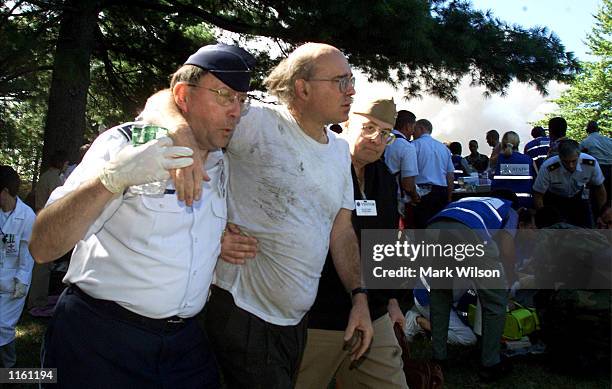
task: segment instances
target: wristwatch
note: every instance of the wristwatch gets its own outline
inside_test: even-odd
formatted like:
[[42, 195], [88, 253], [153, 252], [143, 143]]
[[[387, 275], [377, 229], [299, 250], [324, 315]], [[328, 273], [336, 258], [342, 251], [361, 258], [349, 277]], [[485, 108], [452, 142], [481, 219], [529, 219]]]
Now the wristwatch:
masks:
[[366, 297], [368, 293], [367, 289], [366, 289], [362, 287], [356, 287], [358, 288], [354, 288], [351, 292], [351, 297], [353, 297], [358, 294], [361, 293], [366, 294]]

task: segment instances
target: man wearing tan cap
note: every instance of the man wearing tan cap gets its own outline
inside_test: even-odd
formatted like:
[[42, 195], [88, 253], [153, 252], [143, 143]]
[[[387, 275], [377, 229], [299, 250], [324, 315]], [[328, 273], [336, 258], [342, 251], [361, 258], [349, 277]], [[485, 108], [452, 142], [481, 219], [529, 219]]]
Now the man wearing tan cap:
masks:
[[[297, 381], [297, 388], [325, 388], [334, 376], [340, 388], [408, 388], [402, 368], [401, 349], [396, 339], [393, 327], [396, 322], [403, 327], [404, 317], [397, 303], [404, 291], [388, 290], [369, 290], [368, 299], [374, 330], [373, 342], [367, 354], [352, 368], [348, 352], [344, 350], [343, 332], [346, 325], [351, 307], [351, 298], [345, 292], [329, 252], [322, 273], [316, 300], [309, 314], [308, 335], [305, 351]], [[391, 131], [396, 115], [396, 108], [392, 99], [370, 100], [352, 112], [341, 136], [348, 142], [351, 154], [355, 209], [352, 214], [353, 226], [359, 238], [361, 229], [396, 229], [398, 224], [397, 201], [397, 182], [381, 157], [387, 145], [393, 143], [395, 138]]]
[[[265, 81], [269, 93], [277, 97], [282, 104], [256, 104], [242, 118], [227, 148], [229, 162], [228, 221], [238, 226], [247, 240], [254, 238], [258, 241], [258, 250], [249, 261], [227, 255], [217, 264], [214, 284], [204, 317], [205, 325], [222, 371], [225, 384], [231, 388], [255, 387], [270, 388], [288, 388], [294, 385], [306, 338], [306, 315], [315, 300], [320, 276], [328, 251], [333, 252], [333, 261], [344, 286], [341, 293], [351, 296], [352, 305], [343, 337], [349, 341], [357, 330], [363, 333], [362, 341], [355, 345], [351, 358], [358, 358], [368, 349], [373, 333], [365, 292], [362, 287], [358, 243], [351, 221], [354, 204], [348, 145], [325, 127], [329, 124], [346, 122], [355, 91], [353, 74], [346, 58], [336, 47], [318, 43], [307, 43], [297, 48], [272, 71]], [[185, 127], [184, 121], [179, 120], [162, 125], [170, 128]], [[162, 99], [159, 109], [172, 109], [160, 95]], [[236, 230], [229, 226], [226, 237]]]

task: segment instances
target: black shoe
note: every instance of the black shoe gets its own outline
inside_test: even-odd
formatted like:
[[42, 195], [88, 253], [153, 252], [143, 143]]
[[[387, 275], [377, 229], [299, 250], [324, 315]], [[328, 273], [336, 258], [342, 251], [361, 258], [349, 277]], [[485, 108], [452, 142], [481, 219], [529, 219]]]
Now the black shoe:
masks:
[[481, 367], [478, 374], [482, 381], [489, 382], [496, 381], [504, 377], [509, 374], [512, 370], [512, 365], [506, 360], [502, 360], [501, 362], [495, 365], [487, 367]]

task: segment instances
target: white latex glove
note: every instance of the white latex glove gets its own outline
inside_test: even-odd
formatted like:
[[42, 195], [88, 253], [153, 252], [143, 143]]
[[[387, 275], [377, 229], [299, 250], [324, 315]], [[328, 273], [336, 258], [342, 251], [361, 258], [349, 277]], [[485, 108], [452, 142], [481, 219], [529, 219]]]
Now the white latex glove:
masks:
[[142, 145], [136, 146], [129, 145], [125, 147], [111, 160], [105, 165], [99, 177], [103, 185], [112, 193], [120, 193], [130, 186], [138, 185], [165, 180], [170, 177], [168, 170], [182, 168], [190, 165], [194, 162], [191, 157], [193, 150], [187, 147], [172, 146], [174, 142], [168, 137], [162, 137]]
[[24, 284], [16, 278], [14, 278], [14, 291], [12, 297], [16, 299], [21, 298], [25, 296], [27, 291], [27, 285]]

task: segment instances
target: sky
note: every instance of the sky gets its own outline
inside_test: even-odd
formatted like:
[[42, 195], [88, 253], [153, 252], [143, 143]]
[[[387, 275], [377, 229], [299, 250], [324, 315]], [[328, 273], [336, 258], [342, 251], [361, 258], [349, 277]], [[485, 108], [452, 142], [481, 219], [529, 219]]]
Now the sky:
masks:
[[[543, 96], [531, 86], [516, 82], [511, 84], [505, 97], [497, 95], [487, 98], [482, 96], [483, 89], [469, 86], [467, 79], [458, 88], [458, 103], [454, 104], [443, 101], [435, 97], [425, 96], [421, 99], [404, 100], [401, 93], [383, 83], [368, 83], [364, 76], [356, 72], [357, 80], [355, 102], [367, 97], [378, 97], [393, 96], [398, 109], [409, 109], [419, 118], [426, 118], [433, 123], [433, 137], [443, 141], [458, 141], [462, 143], [464, 155], [468, 153], [467, 146], [470, 139], [476, 139], [479, 144], [479, 151], [484, 154], [489, 154], [490, 150], [485, 141], [485, 132], [491, 129], [497, 129], [502, 136], [505, 131], [513, 130], [517, 132], [521, 139], [520, 149], [531, 138], [530, 133], [533, 123], [556, 109], [556, 104], [549, 101], [558, 97], [568, 87], [552, 81], [548, 86], [549, 96]], [[601, 0], [471, 0], [474, 8], [482, 10], [490, 9], [494, 16], [510, 24], [517, 24], [524, 27], [545, 26], [559, 37], [567, 51], [572, 51], [579, 60], [592, 61], [596, 59], [588, 54], [588, 48], [584, 43], [587, 34], [591, 31], [595, 21], [594, 16], [601, 5]], [[368, 90], [367, 96], [359, 91]]]

